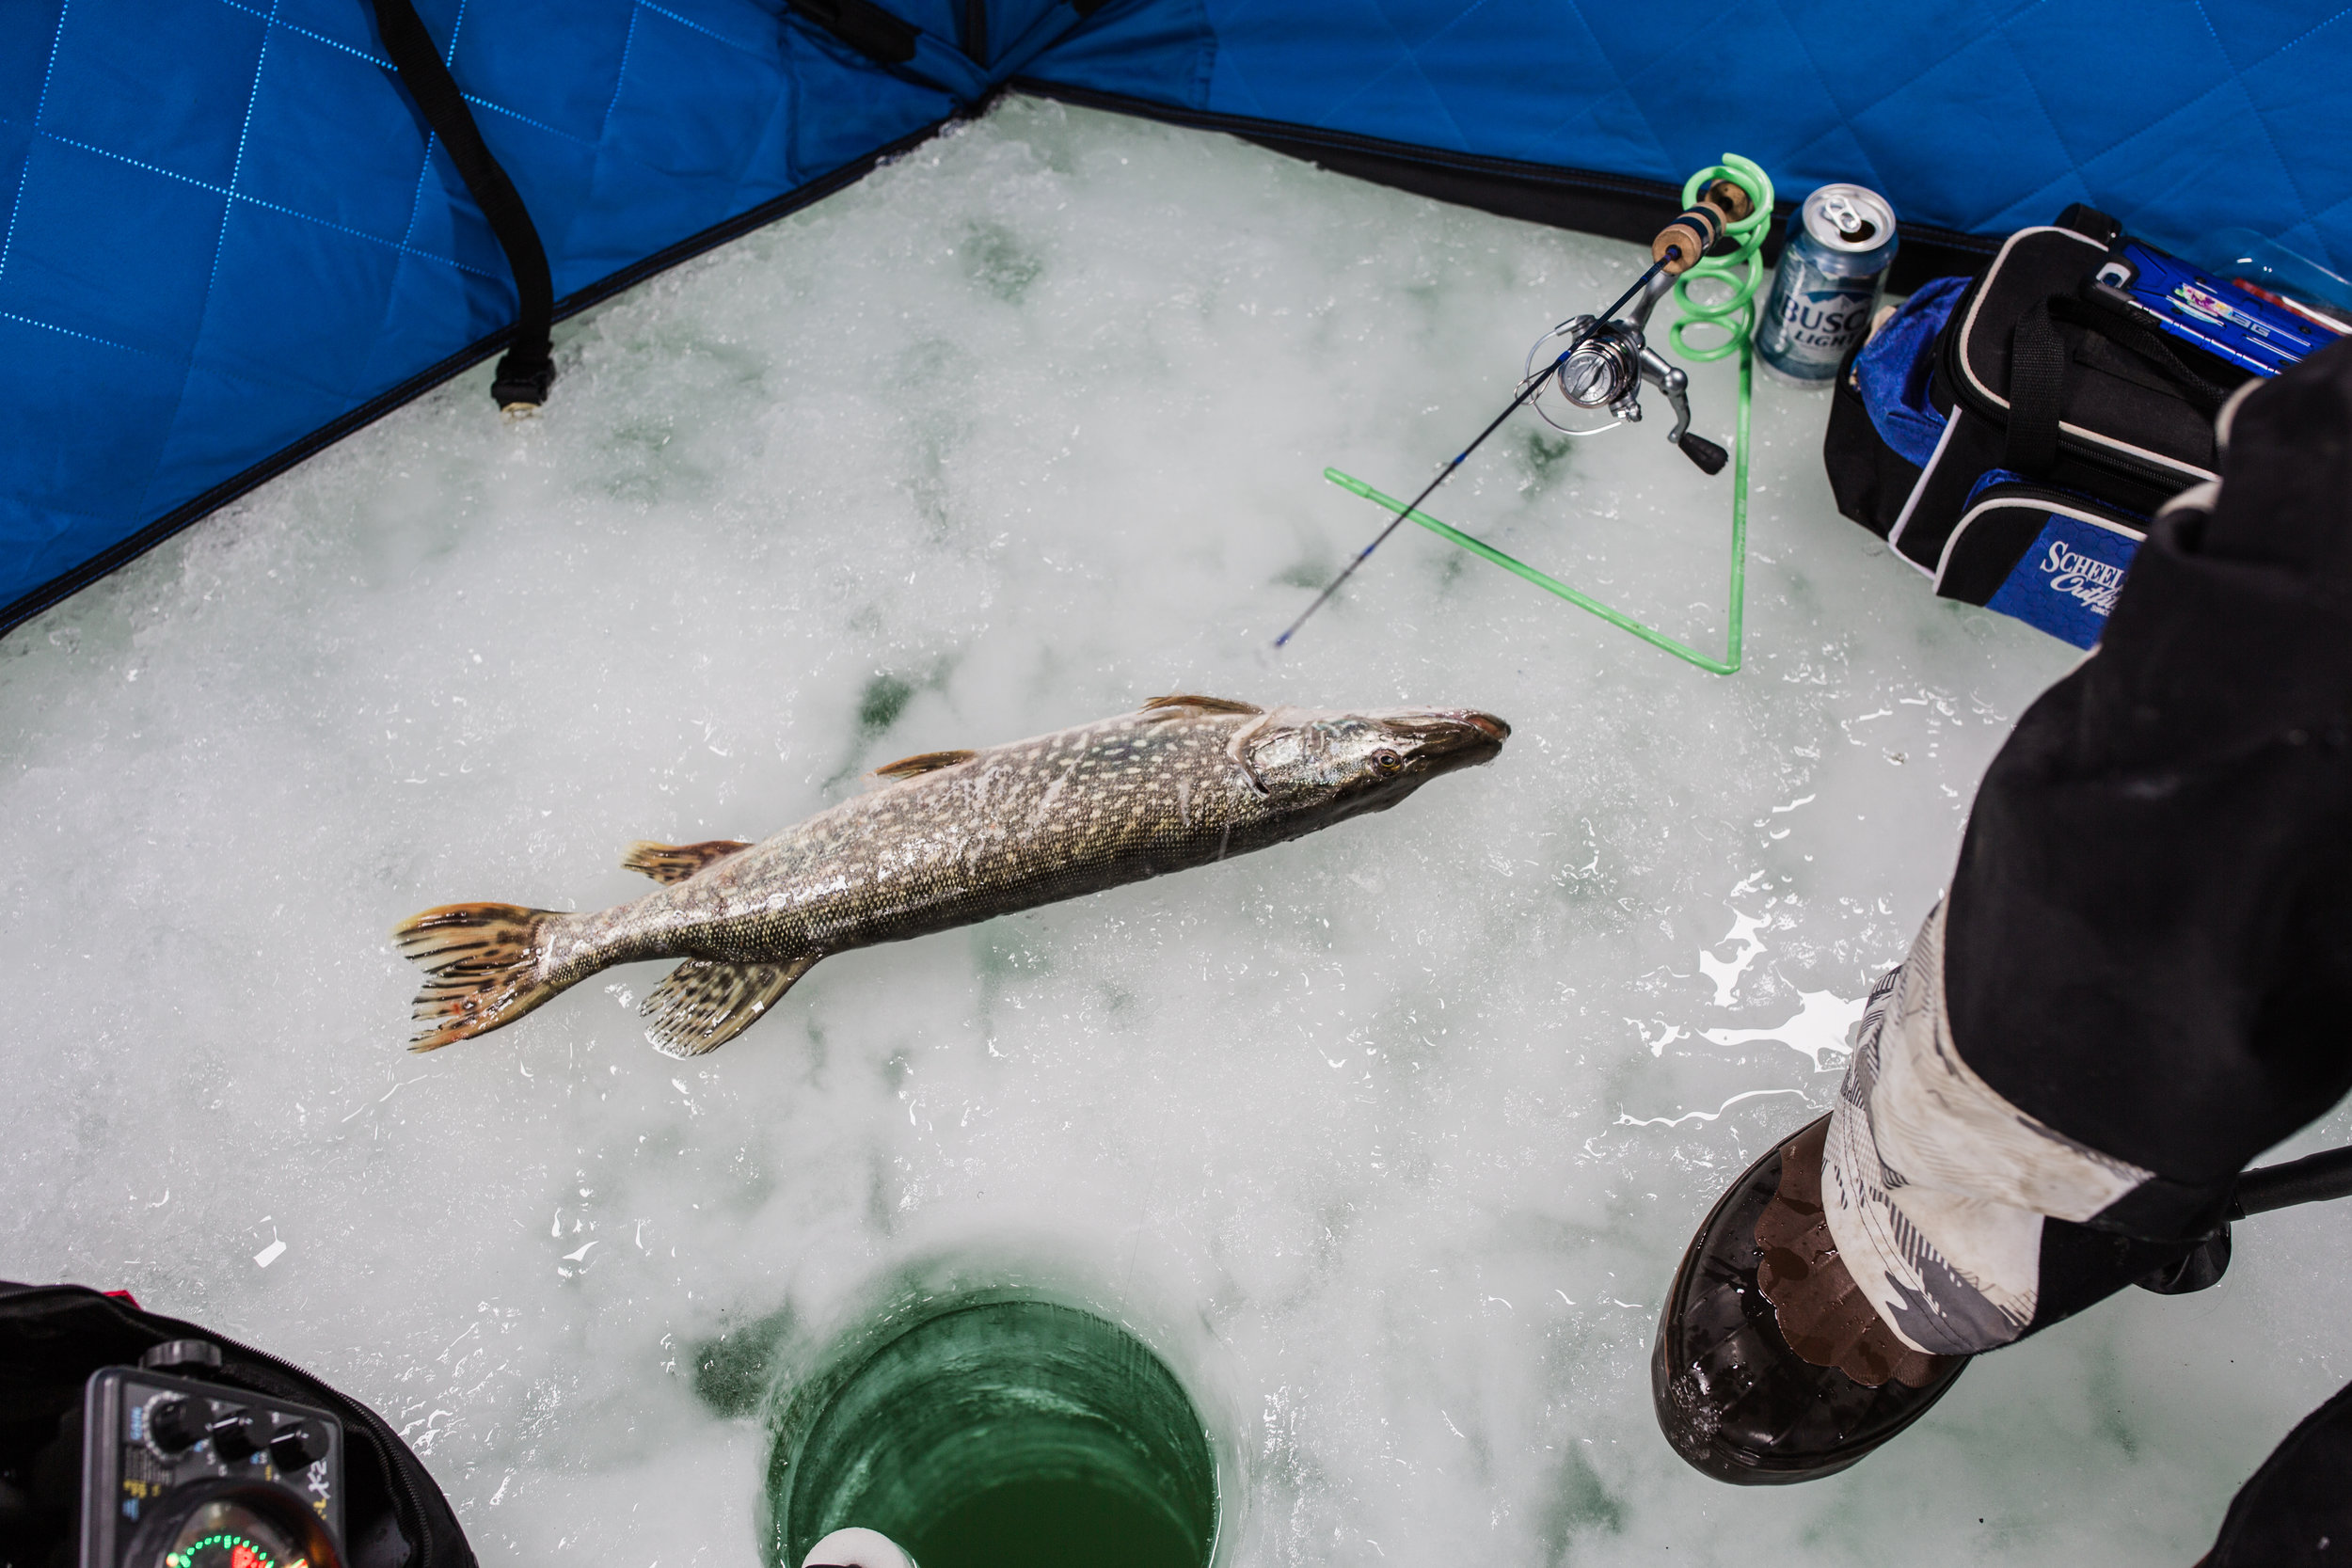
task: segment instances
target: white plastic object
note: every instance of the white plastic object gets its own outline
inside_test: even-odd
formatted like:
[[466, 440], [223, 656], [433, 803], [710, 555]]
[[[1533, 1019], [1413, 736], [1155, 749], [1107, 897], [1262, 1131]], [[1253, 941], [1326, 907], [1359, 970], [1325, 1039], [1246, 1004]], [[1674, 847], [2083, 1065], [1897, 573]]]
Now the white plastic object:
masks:
[[802, 1568], [918, 1568], [913, 1557], [877, 1530], [854, 1527], [836, 1530], [818, 1541], [803, 1560]]

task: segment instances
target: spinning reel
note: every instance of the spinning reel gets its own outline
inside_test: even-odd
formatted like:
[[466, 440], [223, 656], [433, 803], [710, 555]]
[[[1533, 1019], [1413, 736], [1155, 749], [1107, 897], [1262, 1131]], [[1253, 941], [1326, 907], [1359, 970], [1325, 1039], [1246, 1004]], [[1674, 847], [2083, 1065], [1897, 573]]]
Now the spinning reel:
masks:
[[[1602, 310], [1565, 320], [1535, 341], [1512, 401], [1408, 501], [1398, 502], [1332, 468], [1326, 477], [1395, 513], [1388, 526], [1355, 556], [1273, 642], [1281, 649], [1398, 527], [1408, 518], [1687, 660], [1720, 674], [1739, 668], [1743, 574], [1749, 394], [1748, 346], [1756, 288], [1763, 271], [1757, 253], [1772, 217], [1772, 182], [1753, 161], [1726, 153], [1724, 162], [1692, 175], [1682, 189], [1687, 207], [1655, 235], [1651, 265]], [[1422, 503], [1518, 409], [1532, 401], [1546, 422], [1567, 436], [1588, 435], [1642, 419], [1640, 393], [1645, 381], [1665, 394], [1677, 418], [1668, 438], [1705, 473], [1717, 474], [1730, 462], [1726, 450], [1691, 432], [1687, 374], [1650, 348], [1645, 335], [1658, 301], [1671, 291], [1683, 309], [1667, 337], [1682, 358], [1706, 362], [1740, 354], [1738, 440], [1742, 458], [1734, 478], [1731, 604], [1726, 657], [1719, 660], [1697, 651], [1418, 511]], [[1710, 303], [1693, 299], [1684, 285], [1701, 278], [1729, 290]], [[1692, 326], [1714, 327], [1724, 335], [1719, 341], [1693, 345], [1684, 334]], [[1577, 423], [1578, 412], [1606, 411], [1607, 423]]]
[[[1590, 314], [1570, 318], [1536, 341], [1528, 355], [1521, 386], [1536, 383], [1530, 403], [1539, 416], [1562, 434], [1583, 436], [1643, 420], [1640, 391], [1645, 382], [1664, 393], [1677, 418], [1668, 438], [1706, 474], [1720, 472], [1728, 459], [1724, 449], [1692, 433], [1686, 373], [1647, 344], [1645, 333], [1656, 304], [1674, 288], [1677, 276], [1700, 261], [1730, 226], [1755, 211], [1747, 193], [1729, 180], [1715, 180], [1702, 190], [1698, 201], [1658, 234], [1652, 252], [1658, 263], [1623, 319], [1597, 321]], [[1599, 424], [1578, 416], [1602, 410], [1612, 417]], [[1556, 410], [1546, 403], [1568, 404]]]

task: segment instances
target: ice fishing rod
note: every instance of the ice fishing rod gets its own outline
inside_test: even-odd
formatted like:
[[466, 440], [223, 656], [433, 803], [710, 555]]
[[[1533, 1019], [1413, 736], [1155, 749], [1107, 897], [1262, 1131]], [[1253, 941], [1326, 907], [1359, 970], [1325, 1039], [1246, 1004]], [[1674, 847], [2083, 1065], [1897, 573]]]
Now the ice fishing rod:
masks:
[[[1720, 472], [1727, 457], [1723, 449], [1691, 433], [1684, 375], [1646, 347], [1642, 331], [1661, 290], [1650, 288], [1661, 276], [1677, 277], [1701, 260], [1732, 225], [1755, 211], [1751, 196], [1731, 180], [1714, 180], [1698, 192], [1698, 199], [1660, 231], [1652, 243], [1653, 262], [1613, 303], [1597, 315], [1565, 322], [1537, 344], [1564, 335], [1570, 339], [1558, 355], [1539, 371], [1531, 370], [1514, 398], [1326, 587], [1273, 643], [1278, 652], [1369, 558], [1510, 416], [1557, 376], [1563, 396], [1580, 407], [1609, 406], [1620, 420], [1638, 420], [1640, 382], [1648, 379], [1667, 394], [1678, 418], [1669, 438], [1707, 473]], [[1613, 320], [1637, 295], [1644, 296], [1630, 324]]]
[[1654, 261], [1618, 299], [1590, 324], [1543, 372], [1528, 378], [1512, 401], [1462, 451], [1445, 465], [1406, 509], [1400, 512], [1324, 589], [1319, 595], [1273, 642], [1280, 650], [1307, 620], [1337, 593], [1346, 580], [1447, 478], [1520, 406], [1537, 392], [1548, 378], [1661, 271], [1675, 253]]

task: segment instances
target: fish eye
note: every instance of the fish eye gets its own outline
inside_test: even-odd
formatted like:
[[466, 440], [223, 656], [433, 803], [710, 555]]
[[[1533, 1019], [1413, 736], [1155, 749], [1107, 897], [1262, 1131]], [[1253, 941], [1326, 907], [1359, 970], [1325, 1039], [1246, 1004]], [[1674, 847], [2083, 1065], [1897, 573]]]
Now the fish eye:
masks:
[[1381, 774], [1391, 776], [1401, 771], [1405, 766], [1404, 760], [1395, 751], [1381, 749], [1373, 752], [1370, 759], [1375, 767]]

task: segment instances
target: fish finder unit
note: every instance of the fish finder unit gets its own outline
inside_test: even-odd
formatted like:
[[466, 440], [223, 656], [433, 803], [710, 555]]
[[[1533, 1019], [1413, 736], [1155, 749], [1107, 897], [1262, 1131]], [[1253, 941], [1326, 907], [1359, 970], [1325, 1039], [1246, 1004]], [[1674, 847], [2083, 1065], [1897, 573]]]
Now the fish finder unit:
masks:
[[[88, 1377], [79, 1416], [79, 1568], [342, 1568], [344, 1431], [337, 1417], [321, 1409], [203, 1380], [204, 1369], [220, 1365], [220, 1351], [206, 1340], [179, 1340], [158, 1345], [142, 1357], [140, 1367], [104, 1367]], [[69, 1416], [55, 1462], [68, 1462], [75, 1422]]]

